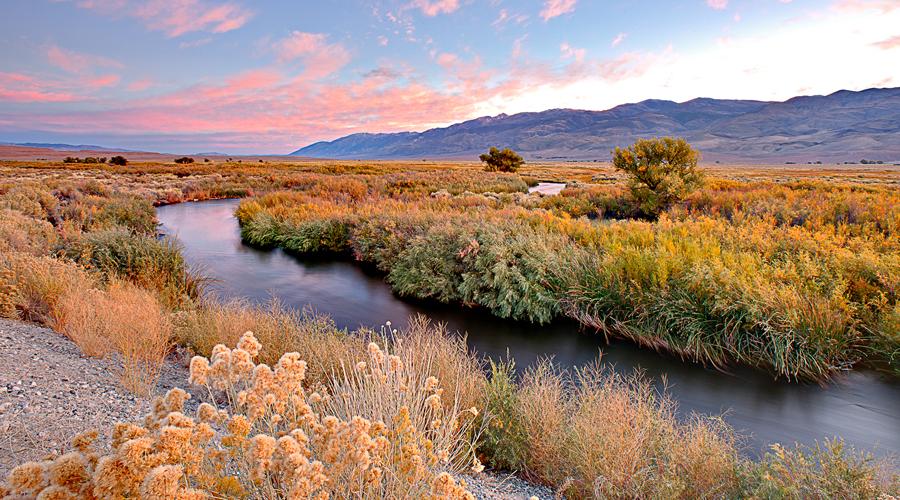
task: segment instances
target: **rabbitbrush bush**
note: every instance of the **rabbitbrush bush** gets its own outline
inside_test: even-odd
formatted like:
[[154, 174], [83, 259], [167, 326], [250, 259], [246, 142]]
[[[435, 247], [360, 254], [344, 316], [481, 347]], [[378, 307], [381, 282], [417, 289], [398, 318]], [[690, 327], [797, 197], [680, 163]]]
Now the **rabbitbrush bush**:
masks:
[[191, 360], [191, 382], [207, 390], [209, 397], [192, 417], [183, 413], [188, 394], [176, 388], [155, 402], [153, 410], [141, 424], [117, 424], [109, 450], [101, 453], [92, 446], [97, 433], [80, 435], [73, 442], [74, 450], [57, 458], [22, 464], [11, 471], [1, 493], [42, 498], [111, 498], [138, 497], [149, 500], [220, 498], [407, 498], [474, 499], [457, 476], [468, 469], [482, 470], [474, 454], [471, 428], [478, 413], [474, 408], [461, 409], [451, 395], [444, 395], [436, 378], [409, 370], [402, 358], [369, 343], [367, 359], [334, 374], [328, 386], [310, 388], [305, 385], [306, 362], [296, 353], [285, 353], [273, 367], [253, 361], [262, 347], [250, 332], [242, 336], [234, 350], [218, 344], [211, 359], [198, 356]]

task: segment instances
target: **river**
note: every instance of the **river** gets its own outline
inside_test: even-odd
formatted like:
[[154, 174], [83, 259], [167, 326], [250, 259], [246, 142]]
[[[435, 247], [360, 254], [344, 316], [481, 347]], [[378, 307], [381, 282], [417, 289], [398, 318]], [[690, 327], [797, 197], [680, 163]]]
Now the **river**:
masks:
[[693, 412], [722, 415], [744, 438], [745, 452], [756, 457], [775, 442], [812, 444], [827, 437], [840, 436], [853, 445], [880, 455], [900, 453], [900, 384], [871, 372], [850, 372], [827, 386], [776, 381], [766, 373], [739, 367], [725, 374], [619, 341], [607, 344], [601, 335], [580, 331], [578, 325], [566, 320], [543, 326], [501, 319], [479, 310], [397, 298], [380, 275], [367, 271], [353, 262], [299, 258], [279, 250], [259, 250], [242, 244], [237, 221], [232, 214], [239, 200], [217, 200], [162, 206], [157, 211], [163, 232], [181, 241], [187, 261], [214, 277], [213, 292], [224, 298], [241, 297], [260, 304], [276, 297], [289, 307], [308, 307], [332, 317], [339, 327], [353, 329], [363, 325], [375, 328], [388, 320], [401, 327], [409, 316], [419, 312], [447, 325], [453, 331], [465, 332], [472, 350], [493, 357], [504, 357], [508, 351], [520, 367], [527, 367], [541, 357], [548, 356], [567, 368], [595, 360], [602, 349], [604, 363], [610, 363], [615, 370], [628, 373], [638, 368], [660, 385], [665, 379], [669, 392], [678, 403], [680, 416], [685, 418]]

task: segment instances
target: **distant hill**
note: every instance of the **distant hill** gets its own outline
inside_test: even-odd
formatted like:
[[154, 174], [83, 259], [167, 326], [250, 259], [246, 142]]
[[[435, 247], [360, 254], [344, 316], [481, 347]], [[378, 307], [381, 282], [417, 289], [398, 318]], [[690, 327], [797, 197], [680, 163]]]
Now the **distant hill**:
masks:
[[2, 145], [49, 149], [59, 151], [100, 151], [123, 152], [131, 152], [132, 150], [117, 148], [112, 148], [94, 145], [77, 145], [57, 143], [39, 143], [27, 142], [25, 143], [0, 143]]
[[613, 147], [627, 145], [642, 137], [667, 136], [684, 137], [701, 150], [706, 160], [761, 162], [854, 161], [864, 158], [891, 161], [900, 160], [900, 87], [859, 91], [839, 91], [826, 96], [803, 96], [776, 102], [698, 98], [683, 103], [661, 100], [647, 100], [602, 111], [555, 109], [540, 112], [477, 118], [447, 127], [418, 132], [354, 134], [331, 141], [314, 143], [291, 153], [298, 156], [343, 159], [474, 158], [491, 146], [510, 147], [532, 160], [608, 160]]

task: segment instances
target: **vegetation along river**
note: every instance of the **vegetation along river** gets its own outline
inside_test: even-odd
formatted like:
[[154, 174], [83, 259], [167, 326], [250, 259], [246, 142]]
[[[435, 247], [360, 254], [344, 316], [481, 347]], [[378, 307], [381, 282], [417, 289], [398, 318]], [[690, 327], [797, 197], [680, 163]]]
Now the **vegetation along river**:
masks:
[[317, 312], [330, 315], [339, 327], [354, 329], [362, 325], [376, 327], [388, 320], [401, 327], [409, 316], [420, 312], [439, 322], [445, 322], [452, 331], [466, 332], [471, 349], [494, 358], [503, 358], [508, 351], [521, 369], [543, 356], [550, 356], [566, 368], [589, 363], [602, 351], [604, 361], [620, 372], [642, 371], [662, 385], [664, 379], [685, 418], [692, 412], [722, 415], [745, 439], [746, 452], [758, 456], [773, 442], [810, 444], [827, 437], [840, 436], [853, 445], [881, 455], [900, 453], [900, 383], [871, 372], [852, 372], [825, 386], [774, 381], [770, 375], [738, 367], [727, 374], [688, 363], [617, 340], [607, 345], [602, 335], [579, 331], [578, 325], [563, 321], [544, 326], [498, 319], [485, 312], [456, 306], [410, 301], [396, 297], [381, 277], [347, 261], [305, 260], [278, 250], [257, 250], [241, 243], [237, 220], [232, 215], [239, 200], [218, 200], [165, 206], [157, 209], [163, 231], [181, 241], [189, 264], [199, 266], [216, 281], [211, 288], [222, 298], [241, 297], [260, 304], [278, 297], [285, 305], [297, 308], [310, 306]]

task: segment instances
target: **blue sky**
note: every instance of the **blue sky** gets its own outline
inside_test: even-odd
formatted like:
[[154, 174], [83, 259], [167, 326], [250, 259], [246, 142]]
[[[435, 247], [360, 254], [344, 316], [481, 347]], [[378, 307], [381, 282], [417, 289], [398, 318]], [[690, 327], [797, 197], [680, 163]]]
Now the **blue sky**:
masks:
[[900, 85], [900, 0], [676, 0], [672, 1], [580, 0], [366, 0], [322, 2], [272, 0], [4, 0], [0, 31], [0, 141], [70, 142], [175, 152], [284, 153], [311, 142], [363, 131], [419, 130], [489, 114], [535, 111], [560, 107], [599, 109], [650, 98], [684, 101], [696, 97], [781, 100], [797, 95]]

